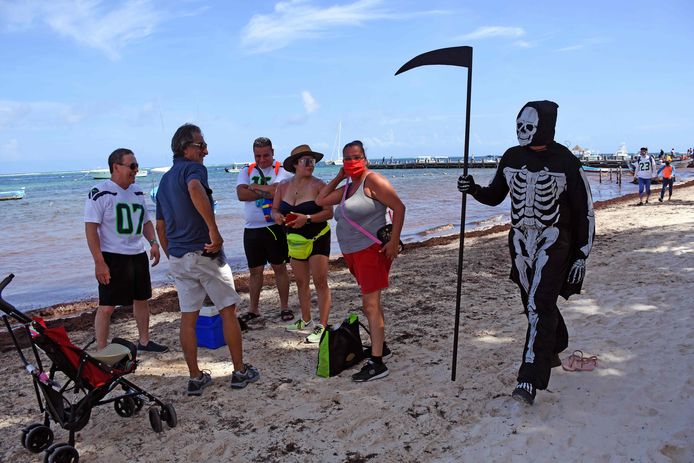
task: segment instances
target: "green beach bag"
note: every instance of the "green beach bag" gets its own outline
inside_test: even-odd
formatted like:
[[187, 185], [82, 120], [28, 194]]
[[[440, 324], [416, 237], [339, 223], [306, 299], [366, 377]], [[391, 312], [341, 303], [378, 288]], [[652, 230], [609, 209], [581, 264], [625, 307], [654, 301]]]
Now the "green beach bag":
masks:
[[291, 258], [306, 260], [311, 255], [313, 248], [313, 243], [319, 238], [324, 235], [331, 229], [328, 223], [314, 238], [307, 238], [295, 233], [287, 233], [287, 237], [288, 253]]
[[317, 376], [326, 378], [338, 375], [340, 372], [357, 364], [365, 358], [364, 351], [360, 336], [360, 322], [357, 314], [352, 313], [337, 327], [329, 327], [324, 331], [319, 343], [318, 363], [316, 372]]

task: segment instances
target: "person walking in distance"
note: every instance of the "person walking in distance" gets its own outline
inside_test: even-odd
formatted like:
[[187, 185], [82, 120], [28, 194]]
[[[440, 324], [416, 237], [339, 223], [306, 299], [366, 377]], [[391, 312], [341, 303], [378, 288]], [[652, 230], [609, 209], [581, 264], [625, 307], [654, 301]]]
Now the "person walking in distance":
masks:
[[636, 206], [640, 206], [644, 204], [643, 198], [644, 192], [646, 195], [645, 203], [647, 204], [649, 200], [651, 192], [651, 182], [654, 177], [656, 177], [656, 166], [655, 159], [648, 152], [648, 147], [642, 147], [638, 156], [635, 162], [635, 167], [634, 178], [638, 181], [639, 195], [639, 202]]
[[658, 197], [659, 202], [663, 202], [665, 190], [668, 189], [668, 201], [671, 199], [675, 174], [675, 167], [671, 163], [671, 158], [668, 156], [665, 160], [664, 164], [660, 168], [657, 173], [658, 176], [662, 176], [662, 187], [659, 198]]

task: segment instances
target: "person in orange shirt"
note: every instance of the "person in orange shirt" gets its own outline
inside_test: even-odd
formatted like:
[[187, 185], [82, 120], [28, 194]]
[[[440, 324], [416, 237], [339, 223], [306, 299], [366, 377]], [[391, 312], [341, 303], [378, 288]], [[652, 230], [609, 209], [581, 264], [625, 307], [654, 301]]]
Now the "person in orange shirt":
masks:
[[663, 199], [666, 188], [668, 188], [669, 195], [668, 196], [668, 200], [670, 200], [672, 195], [673, 183], [675, 176], [675, 167], [671, 163], [671, 159], [669, 155], [665, 160], [664, 165], [657, 171], [657, 175], [662, 177], [662, 187], [661, 192], [658, 201], [663, 203]]

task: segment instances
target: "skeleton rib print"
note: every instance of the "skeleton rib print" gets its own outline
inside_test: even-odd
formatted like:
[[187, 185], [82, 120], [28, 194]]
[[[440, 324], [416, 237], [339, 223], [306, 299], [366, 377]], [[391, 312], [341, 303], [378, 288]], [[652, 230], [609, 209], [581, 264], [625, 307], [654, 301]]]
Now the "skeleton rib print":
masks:
[[566, 188], [566, 176], [562, 173], [554, 173], [547, 170], [536, 172], [529, 172], [524, 165], [520, 170], [508, 167], [503, 170], [506, 179], [511, 193], [511, 211], [512, 227], [526, 230], [533, 229], [541, 230], [555, 224], [559, 219], [559, 196]]

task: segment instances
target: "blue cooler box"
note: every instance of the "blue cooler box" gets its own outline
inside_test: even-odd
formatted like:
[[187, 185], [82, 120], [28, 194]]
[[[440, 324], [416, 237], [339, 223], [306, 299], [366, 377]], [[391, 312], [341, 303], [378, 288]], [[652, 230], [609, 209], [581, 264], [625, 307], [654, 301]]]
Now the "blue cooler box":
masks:
[[203, 307], [200, 312], [196, 325], [197, 343], [198, 347], [203, 347], [211, 349], [216, 349], [226, 344], [223, 333], [221, 317], [215, 307]]

